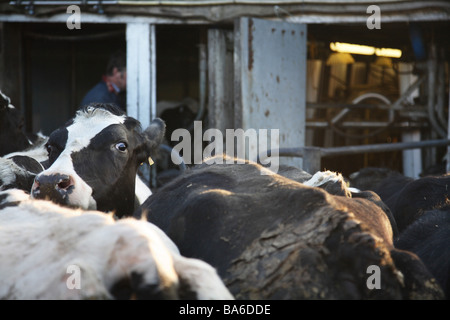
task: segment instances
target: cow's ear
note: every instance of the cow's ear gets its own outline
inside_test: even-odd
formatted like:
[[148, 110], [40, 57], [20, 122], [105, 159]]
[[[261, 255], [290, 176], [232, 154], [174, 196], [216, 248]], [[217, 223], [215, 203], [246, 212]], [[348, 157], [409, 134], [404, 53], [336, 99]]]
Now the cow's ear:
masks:
[[152, 156], [159, 147], [159, 146], [163, 141], [165, 135], [166, 127], [165, 122], [159, 118], [155, 118], [150, 124], [148, 128], [144, 132], [145, 139], [146, 149], [149, 154], [146, 156]]

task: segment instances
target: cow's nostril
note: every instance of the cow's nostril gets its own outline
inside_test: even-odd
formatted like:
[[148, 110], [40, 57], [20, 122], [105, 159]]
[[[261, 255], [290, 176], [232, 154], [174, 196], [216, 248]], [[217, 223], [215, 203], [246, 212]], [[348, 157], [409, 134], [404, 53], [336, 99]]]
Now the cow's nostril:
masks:
[[65, 178], [61, 178], [58, 182], [57, 185], [59, 189], [66, 189], [73, 185], [72, 180], [70, 177], [63, 177]]

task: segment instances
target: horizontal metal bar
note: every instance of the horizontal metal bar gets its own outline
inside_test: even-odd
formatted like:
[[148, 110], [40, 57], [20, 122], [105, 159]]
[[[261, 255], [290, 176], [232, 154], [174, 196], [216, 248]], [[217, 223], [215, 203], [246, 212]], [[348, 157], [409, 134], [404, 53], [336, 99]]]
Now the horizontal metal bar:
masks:
[[401, 106], [398, 106], [394, 108], [393, 105], [381, 104], [358, 104], [336, 103], [307, 103], [306, 106], [307, 108], [316, 109], [332, 109], [341, 108], [346, 109], [344, 108], [355, 109], [371, 109], [392, 110], [401, 110], [405, 109]]
[[[385, 127], [389, 125], [395, 128], [417, 128], [426, 127], [427, 125], [426, 123], [408, 122], [410, 121], [397, 122], [391, 125], [387, 122], [383, 122], [355, 121], [347, 121], [341, 123], [338, 127], [345, 128], [357, 128], [361, 129], [368, 128], [376, 128]], [[330, 127], [329, 123], [325, 121], [306, 121], [306, 128], [326, 128]]]
[[95, 0], [81, 1], [83, 0], [75, 1], [77, 0], [71, 1], [62, 1], [54, 0], [56, 1], [48, 0], [38, 0], [36, 1], [10, 1], [9, 4], [12, 5], [19, 5], [23, 6], [32, 5], [37, 5], [41, 6], [48, 5], [67, 6], [72, 5], [109, 5], [118, 4], [118, 0]]
[[413, 142], [388, 143], [380, 144], [363, 145], [355, 146], [334, 147], [326, 148], [321, 148], [321, 156], [324, 157], [339, 155], [343, 155], [356, 154], [370, 152], [378, 152], [395, 151], [408, 149], [412, 149], [443, 146], [450, 145], [450, 140], [443, 139], [441, 140], [432, 140]]
[[[320, 147], [309, 147], [287, 148], [281, 148], [277, 151], [279, 156], [292, 157], [304, 157], [307, 152], [320, 153], [320, 157], [326, 157], [340, 155], [356, 154], [370, 152], [382, 152], [403, 150], [410, 149], [414, 149], [431, 147], [446, 146], [450, 145], [450, 139], [442, 139], [438, 140], [430, 140], [414, 142], [387, 143], [381, 144], [375, 144], [351, 146], [335, 147], [324, 148]], [[267, 153], [267, 157], [271, 156], [272, 152], [268, 149]]]

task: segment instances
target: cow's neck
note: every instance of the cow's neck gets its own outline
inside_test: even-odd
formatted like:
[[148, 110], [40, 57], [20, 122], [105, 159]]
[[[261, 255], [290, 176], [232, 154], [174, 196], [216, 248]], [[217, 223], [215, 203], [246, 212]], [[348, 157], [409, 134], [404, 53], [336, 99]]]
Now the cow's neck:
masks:
[[97, 199], [97, 210], [105, 212], [109, 212], [113, 211], [118, 218], [130, 216], [133, 214], [135, 206], [135, 181], [136, 175], [132, 173], [117, 181], [115, 188], [109, 193], [105, 199]]

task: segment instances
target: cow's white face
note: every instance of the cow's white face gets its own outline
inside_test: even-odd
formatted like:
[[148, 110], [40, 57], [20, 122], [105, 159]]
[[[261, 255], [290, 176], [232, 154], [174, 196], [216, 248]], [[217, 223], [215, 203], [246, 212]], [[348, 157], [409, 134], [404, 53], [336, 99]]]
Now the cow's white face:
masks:
[[[33, 197], [43, 199], [47, 198], [59, 204], [87, 209], [97, 209], [103, 211], [120, 211], [119, 215], [130, 214], [125, 207], [134, 206], [135, 194], [135, 181], [138, 165], [148, 157], [151, 147], [147, 147], [149, 138], [147, 131], [142, 133], [139, 122], [116, 110], [112, 112], [102, 108], [96, 108], [91, 106], [77, 113], [76, 117], [64, 127], [56, 130], [50, 135], [47, 145], [50, 168], [37, 175], [31, 191]], [[157, 126], [162, 125], [162, 137], [164, 133], [164, 125], [160, 119]]]

